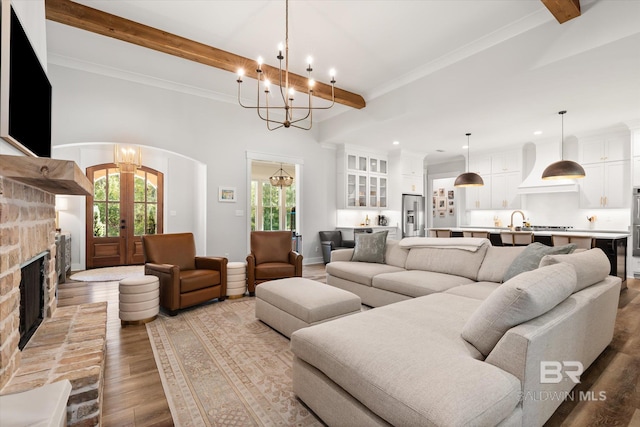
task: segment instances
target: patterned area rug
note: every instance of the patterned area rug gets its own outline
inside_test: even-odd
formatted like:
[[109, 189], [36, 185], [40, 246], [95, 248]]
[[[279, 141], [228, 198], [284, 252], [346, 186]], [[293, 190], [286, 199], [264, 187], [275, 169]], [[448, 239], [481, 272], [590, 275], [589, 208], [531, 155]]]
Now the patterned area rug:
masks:
[[269, 426], [276, 425], [319, 426], [324, 425], [293, 395], [291, 373], [293, 355], [289, 349], [289, 340], [255, 318], [255, 298], [245, 297], [241, 299], [213, 303], [193, 309], [183, 311], [173, 318], [162, 314], [157, 319], [146, 326], [172, 415], [176, 426], [211, 426], [215, 425], [244, 426]]
[[69, 278], [76, 281], [97, 282], [118, 281], [128, 277], [140, 276], [144, 275], [144, 265], [136, 265], [132, 266], [108, 267], [87, 270], [72, 274]]

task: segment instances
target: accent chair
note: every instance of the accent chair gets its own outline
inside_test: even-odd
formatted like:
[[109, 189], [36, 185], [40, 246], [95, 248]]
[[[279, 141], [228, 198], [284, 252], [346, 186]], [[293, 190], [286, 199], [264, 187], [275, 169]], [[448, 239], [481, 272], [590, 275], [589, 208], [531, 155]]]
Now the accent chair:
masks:
[[250, 239], [250, 249], [251, 253], [246, 257], [247, 265], [247, 285], [250, 296], [255, 295], [255, 287], [261, 283], [272, 280], [293, 277], [302, 277], [302, 264], [303, 256], [292, 250], [292, 233], [289, 231], [252, 231]]
[[176, 315], [178, 310], [193, 306], [216, 298], [220, 301], [226, 300], [227, 270], [228, 259], [224, 257], [204, 257], [196, 256], [195, 240], [192, 233], [175, 233], [173, 234], [143, 235], [142, 240], [143, 251], [145, 260], [145, 274], [158, 277], [160, 286], [160, 306], [166, 310], [170, 315]]

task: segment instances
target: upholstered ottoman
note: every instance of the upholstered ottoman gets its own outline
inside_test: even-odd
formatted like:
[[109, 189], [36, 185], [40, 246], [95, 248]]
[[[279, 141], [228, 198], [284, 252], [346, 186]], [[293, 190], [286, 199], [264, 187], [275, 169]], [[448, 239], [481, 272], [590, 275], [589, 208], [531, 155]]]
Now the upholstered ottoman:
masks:
[[119, 282], [119, 316], [122, 326], [140, 324], [146, 323], [155, 319], [159, 311], [159, 281], [156, 276], [148, 275], [133, 277], [124, 279]]
[[242, 298], [246, 291], [246, 262], [228, 262], [227, 267], [227, 295], [229, 299]]
[[303, 278], [296, 277], [276, 280], [265, 282], [256, 287], [256, 302], [255, 313], [256, 317], [279, 332], [288, 337], [296, 330], [333, 319], [360, 312], [361, 308], [361, 298], [349, 292], [329, 285]]

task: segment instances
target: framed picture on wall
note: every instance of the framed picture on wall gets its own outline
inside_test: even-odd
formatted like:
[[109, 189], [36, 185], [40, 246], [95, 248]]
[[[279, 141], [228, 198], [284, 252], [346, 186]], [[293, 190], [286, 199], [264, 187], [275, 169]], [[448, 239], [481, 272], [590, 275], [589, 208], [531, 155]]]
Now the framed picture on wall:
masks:
[[445, 211], [446, 209], [446, 198], [442, 197], [438, 197], [437, 200], [437, 207], [438, 211]]
[[449, 190], [448, 193], [448, 199], [454, 199], [454, 190]]
[[219, 190], [218, 197], [219, 202], [236, 202], [236, 191], [235, 187], [219, 186]]

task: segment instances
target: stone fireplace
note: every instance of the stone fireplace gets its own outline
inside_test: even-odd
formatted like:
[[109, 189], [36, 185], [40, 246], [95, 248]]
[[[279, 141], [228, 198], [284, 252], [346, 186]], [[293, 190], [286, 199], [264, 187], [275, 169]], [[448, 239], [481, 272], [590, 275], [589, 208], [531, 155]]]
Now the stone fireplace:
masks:
[[15, 181], [0, 177], [0, 330], [0, 389], [6, 385], [19, 366], [21, 354], [19, 349], [20, 333], [20, 296], [21, 266], [31, 260], [48, 253], [42, 267], [44, 276], [43, 318], [51, 317], [57, 307], [56, 292], [57, 276], [55, 270], [55, 195]]

